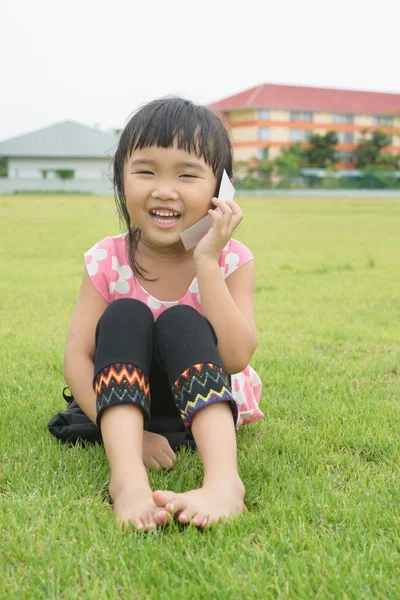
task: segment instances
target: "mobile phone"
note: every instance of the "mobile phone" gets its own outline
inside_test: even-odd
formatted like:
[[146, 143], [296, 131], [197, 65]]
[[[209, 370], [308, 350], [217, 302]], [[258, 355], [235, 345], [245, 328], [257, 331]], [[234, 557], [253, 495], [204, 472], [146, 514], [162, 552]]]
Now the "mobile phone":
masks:
[[[196, 246], [208, 231], [212, 224], [212, 216], [207, 215], [179, 234], [186, 251]], [[221, 181], [218, 198], [225, 201], [229, 200], [233, 200], [235, 193], [235, 189], [230, 181], [226, 171], [224, 170]], [[218, 211], [221, 212], [219, 208], [217, 208]]]

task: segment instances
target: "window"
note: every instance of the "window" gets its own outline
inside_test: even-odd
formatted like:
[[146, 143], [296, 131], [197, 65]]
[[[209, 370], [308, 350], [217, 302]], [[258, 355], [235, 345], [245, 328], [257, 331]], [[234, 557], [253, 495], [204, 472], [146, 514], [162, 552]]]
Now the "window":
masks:
[[296, 122], [312, 122], [313, 120], [313, 113], [310, 111], [291, 111], [290, 114], [290, 120]]
[[269, 157], [269, 148], [267, 147], [265, 148], [257, 148], [256, 151], [256, 158], [259, 160], [267, 160]]
[[268, 128], [261, 127], [260, 129], [259, 127], [258, 134], [259, 140], [268, 141], [270, 138], [270, 129]]
[[353, 124], [354, 122], [354, 115], [349, 113], [334, 113], [333, 116], [333, 123], [342, 124]]
[[341, 144], [353, 144], [354, 142], [354, 132], [342, 131], [338, 131], [337, 133], [336, 131], [338, 138], [338, 143]]
[[353, 163], [354, 161], [354, 157], [352, 152], [351, 152], [340, 151], [335, 154], [337, 160], [341, 163]]
[[295, 142], [306, 142], [309, 138], [312, 132], [308, 131], [309, 130], [295, 129], [291, 129], [289, 132], [289, 137], [290, 141]]
[[261, 120], [270, 120], [270, 113], [269, 109], [264, 108], [258, 110], [258, 118]]
[[373, 125], [382, 126], [387, 126], [392, 127], [393, 125], [393, 118], [392, 116], [384, 115], [376, 115], [372, 117]]

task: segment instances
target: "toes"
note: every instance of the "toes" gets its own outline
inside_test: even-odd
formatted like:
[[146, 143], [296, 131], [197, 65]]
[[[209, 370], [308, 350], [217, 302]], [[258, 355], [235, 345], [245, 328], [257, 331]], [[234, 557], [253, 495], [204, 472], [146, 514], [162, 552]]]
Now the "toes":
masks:
[[134, 527], [140, 531], [143, 531], [144, 529], [144, 524], [141, 518], [139, 517], [135, 519], [131, 519], [130, 521], [134, 526]]
[[153, 493], [152, 497], [155, 504], [160, 507], [165, 507], [167, 503], [169, 503], [171, 500], [175, 495], [175, 493], [171, 491], [167, 490], [158, 490]]
[[150, 531], [155, 529], [156, 528], [156, 524], [154, 520], [153, 516], [150, 512], [146, 512], [141, 518], [144, 527], [142, 528], [146, 531]]
[[210, 515], [206, 515], [208, 516], [203, 520], [199, 526], [202, 529], [206, 529], [204, 528], [210, 527], [213, 522], [210, 518]]
[[209, 515], [203, 512], [199, 512], [191, 519], [191, 523], [196, 526], [199, 527], [203, 528], [204, 527], [203, 523], [207, 523], [209, 519]]
[[170, 514], [165, 510], [160, 510], [156, 512], [155, 512], [153, 516], [155, 522], [157, 526], [161, 526], [166, 524], [170, 519]]
[[180, 513], [178, 517], [177, 517], [180, 522], [185, 524], [188, 523], [193, 520], [193, 518], [197, 515], [198, 511], [194, 506], [190, 506]]
[[189, 501], [184, 494], [176, 494], [170, 491], [157, 491], [153, 493], [153, 501], [159, 506], [166, 509], [170, 514], [178, 513], [188, 508]]

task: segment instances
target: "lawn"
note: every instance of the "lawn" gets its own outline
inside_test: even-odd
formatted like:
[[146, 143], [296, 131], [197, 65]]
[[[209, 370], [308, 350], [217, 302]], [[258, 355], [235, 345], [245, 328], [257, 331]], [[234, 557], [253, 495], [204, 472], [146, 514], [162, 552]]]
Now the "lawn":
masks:
[[[256, 303], [260, 345], [252, 362], [264, 383], [262, 406], [266, 419], [242, 429], [238, 436], [240, 473], [247, 489], [245, 514], [203, 533], [193, 528], [180, 528], [175, 524], [147, 535], [118, 527], [106, 496], [108, 468], [102, 447], [71, 447], [58, 442], [47, 432], [47, 420], [66, 405], [61, 396], [63, 350], [69, 321], [79, 289], [83, 265], [82, 253], [100, 238], [120, 231], [111, 197], [30, 196], [0, 197], [0, 410], [0, 598], [8, 599], [248, 599], [400, 599], [400, 265], [400, 199], [240, 199], [246, 216], [237, 236], [255, 253], [257, 268]], [[199, 456], [182, 452], [173, 471], [151, 474], [153, 487], [182, 491], [202, 483]]]

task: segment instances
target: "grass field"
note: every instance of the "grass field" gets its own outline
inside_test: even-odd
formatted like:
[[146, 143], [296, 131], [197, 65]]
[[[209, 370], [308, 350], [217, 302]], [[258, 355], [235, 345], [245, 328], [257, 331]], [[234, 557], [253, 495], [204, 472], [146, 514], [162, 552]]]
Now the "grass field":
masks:
[[[260, 343], [252, 363], [262, 378], [264, 420], [241, 430], [238, 437], [240, 471], [247, 490], [245, 515], [202, 533], [193, 528], [180, 529], [177, 525], [146, 535], [119, 529], [105, 495], [109, 475], [103, 448], [61, 445], [47, 433], [47, 420], [66, 405], [61, 396], [63, 349], [69, 320], [78, 293], [83, 265], [82, 253], [103, 236], [120, 232], [111, 198], [70, 196], [0, 197], [0, 461], [0, 599], [8, 599], [273, 599], [400, 599], [400, 265], [400, 199], [242, 199], [246, 219], [236, 237], [251, 247], [257, 259], [256, 301]], [[180, 454], [173, 472], [151, 474], [153, 486], [183, 491], [202, 482], [198, 455]]]

